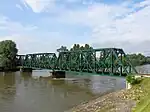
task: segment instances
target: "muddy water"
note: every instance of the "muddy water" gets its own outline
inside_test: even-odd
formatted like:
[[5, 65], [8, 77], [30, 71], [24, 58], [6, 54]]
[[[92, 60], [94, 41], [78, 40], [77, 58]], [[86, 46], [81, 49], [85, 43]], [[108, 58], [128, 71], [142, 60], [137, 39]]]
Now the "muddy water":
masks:
[[[63, 112], [81, 103], [89, 100], [98, 95], [104, 94], [111, 91], [115, 91], [120, 89], [125, 88], [125, 79], [123, 78], [117, 77], [101, 76], [91, 75], [72, 73], [67, 72], [67, 78], [61, 80], [48, 78], [49, 72], [50, 71], [34, 71], [31, 73], [22, 73], [18, 72], [8, 73], [0, 73], [0, 112]], [[40, 76], [45, 76], [42, 78], [38, 77]]]

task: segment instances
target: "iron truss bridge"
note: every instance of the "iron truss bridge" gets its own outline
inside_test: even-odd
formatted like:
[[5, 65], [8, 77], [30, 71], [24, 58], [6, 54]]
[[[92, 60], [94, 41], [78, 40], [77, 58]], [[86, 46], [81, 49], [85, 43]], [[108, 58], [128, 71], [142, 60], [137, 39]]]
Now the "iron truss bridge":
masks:
[[130, 61], [122, 49], [114, 48], [105, 48], [103, 49], [98, 49], [86, 50], [70, 51], [64, 52], [60, 52], [58, 56], [57, 57], [55, 53], [41, 53], [31, 54], [21, 55], [17, 55], [17, 65], [22, 67], [24, 68], [43, 69], [57, 70], [68, 71], [84, 72], [98, 74], [104, 74], [124, 76], [128, 74], [135, 73], [137, 73], [136, 69], [133, 67]]

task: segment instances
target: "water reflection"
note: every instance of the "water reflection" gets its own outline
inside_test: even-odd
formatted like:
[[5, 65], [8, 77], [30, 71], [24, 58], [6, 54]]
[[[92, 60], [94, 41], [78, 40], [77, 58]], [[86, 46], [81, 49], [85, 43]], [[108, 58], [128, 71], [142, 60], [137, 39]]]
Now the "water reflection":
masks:
[[6, 87], [8, 87], [11, 86], [9, 87], [14, 86], [15, 82], [15, 77], [14, 73], [10, 72], [6, 73], [0, 73], [0, 88], [3, 88], [5, 86]]
[[30, 71], [29, 73], [23, 72], [25, 73], [21, 73], [21, 76], [24, 82], [24, 87], [28, 87], [28, 85], [32, 77], [32, 73]]
[[107, 76], [103, 76], [95, 75], [91, 74], [87, 76], [87, 75], [83, 73], [84, 74], [80, 73], [73, 73], [73, 75], [71, 74], [66, 75], [69, 77], [70, 82], [76, 84], [80, 87], [85, 88], [87, 88], [95, 94], [99, 94], [102, 93], [102, 94], [109, 91], [115, 91], [120, 89], [125, 88], [126, 83], [124, 78], [120, 77]]
[[9, 73], [0, 73], [0, 106], [1, 104], [0, 109], [0, 111], [5, 112], [4, 110], [7, 110], [7, 107], [14, 101], [16, 92], [15, 79], [15, 74], [13, 73], [7, 72]]
[[[34, 71], [31, 73], [22, 73], [18, 72], [14, 73], [1, 73], [0, 76], [0, 112], [63, 112], [63, 111], [73, 107], [74, 106], [79, 104], [84, 101], [88, 101], [89, 100], [95, 96], [100, 93], [102, 94], [109, 91], [114, 91], [123, 88], [125, 86], [123, 78], [110, 77], [104, 76], [90, 76], [79, 74], [75, 74], [67, 73], [67, 78], [63, 79], [51, 79], [49, 76], [49, 71]], [[45, 77], [40, 77], [41, 75]]]

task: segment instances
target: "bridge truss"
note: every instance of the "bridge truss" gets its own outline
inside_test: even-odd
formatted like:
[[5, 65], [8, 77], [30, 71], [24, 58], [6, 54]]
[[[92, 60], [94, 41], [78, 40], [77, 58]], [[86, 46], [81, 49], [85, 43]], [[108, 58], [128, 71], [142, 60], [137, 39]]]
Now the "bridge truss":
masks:
[[112, 48], [103, 48], [105, 49], [100, 49], [82, 50], [74, 51], [60, 52], [58, 56], [57, 57], [55, 53], [41, 53], [35, 54], [19, 55], [17, 56], [18, 64], [19, 66], [31, 68], [47, 69], [56, 70], [73, 71], [80, 72], [84, 72], [100, 74], [121, 75], [119, 76], [126, 75], [132, 73], [137, 73], [137, 72], [126, 55], [122, 49]]

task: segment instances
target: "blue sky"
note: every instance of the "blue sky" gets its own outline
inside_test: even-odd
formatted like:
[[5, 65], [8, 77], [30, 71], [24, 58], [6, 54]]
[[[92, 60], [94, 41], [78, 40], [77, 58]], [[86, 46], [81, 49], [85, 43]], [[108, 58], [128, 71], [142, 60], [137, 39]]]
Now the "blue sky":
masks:
[[0, 40], [10, 39], [14, 40], [17, 44], [18, 49], [20, 54], [39, 52], [55, 52], [61, 45], [65, 45], [69, 48], [75, 43], [83, 44], [87, 43], [91, 45], [95, 48], [112, 47], [119, 47], [123, 48], [127, 52], [142, 52], [148, 55], [150, 44], [150, 30], [149, 32], [150, 26], [150, 0], [125, 0], [127, 1], [119, 0], [2, 0], [0, 4]]

